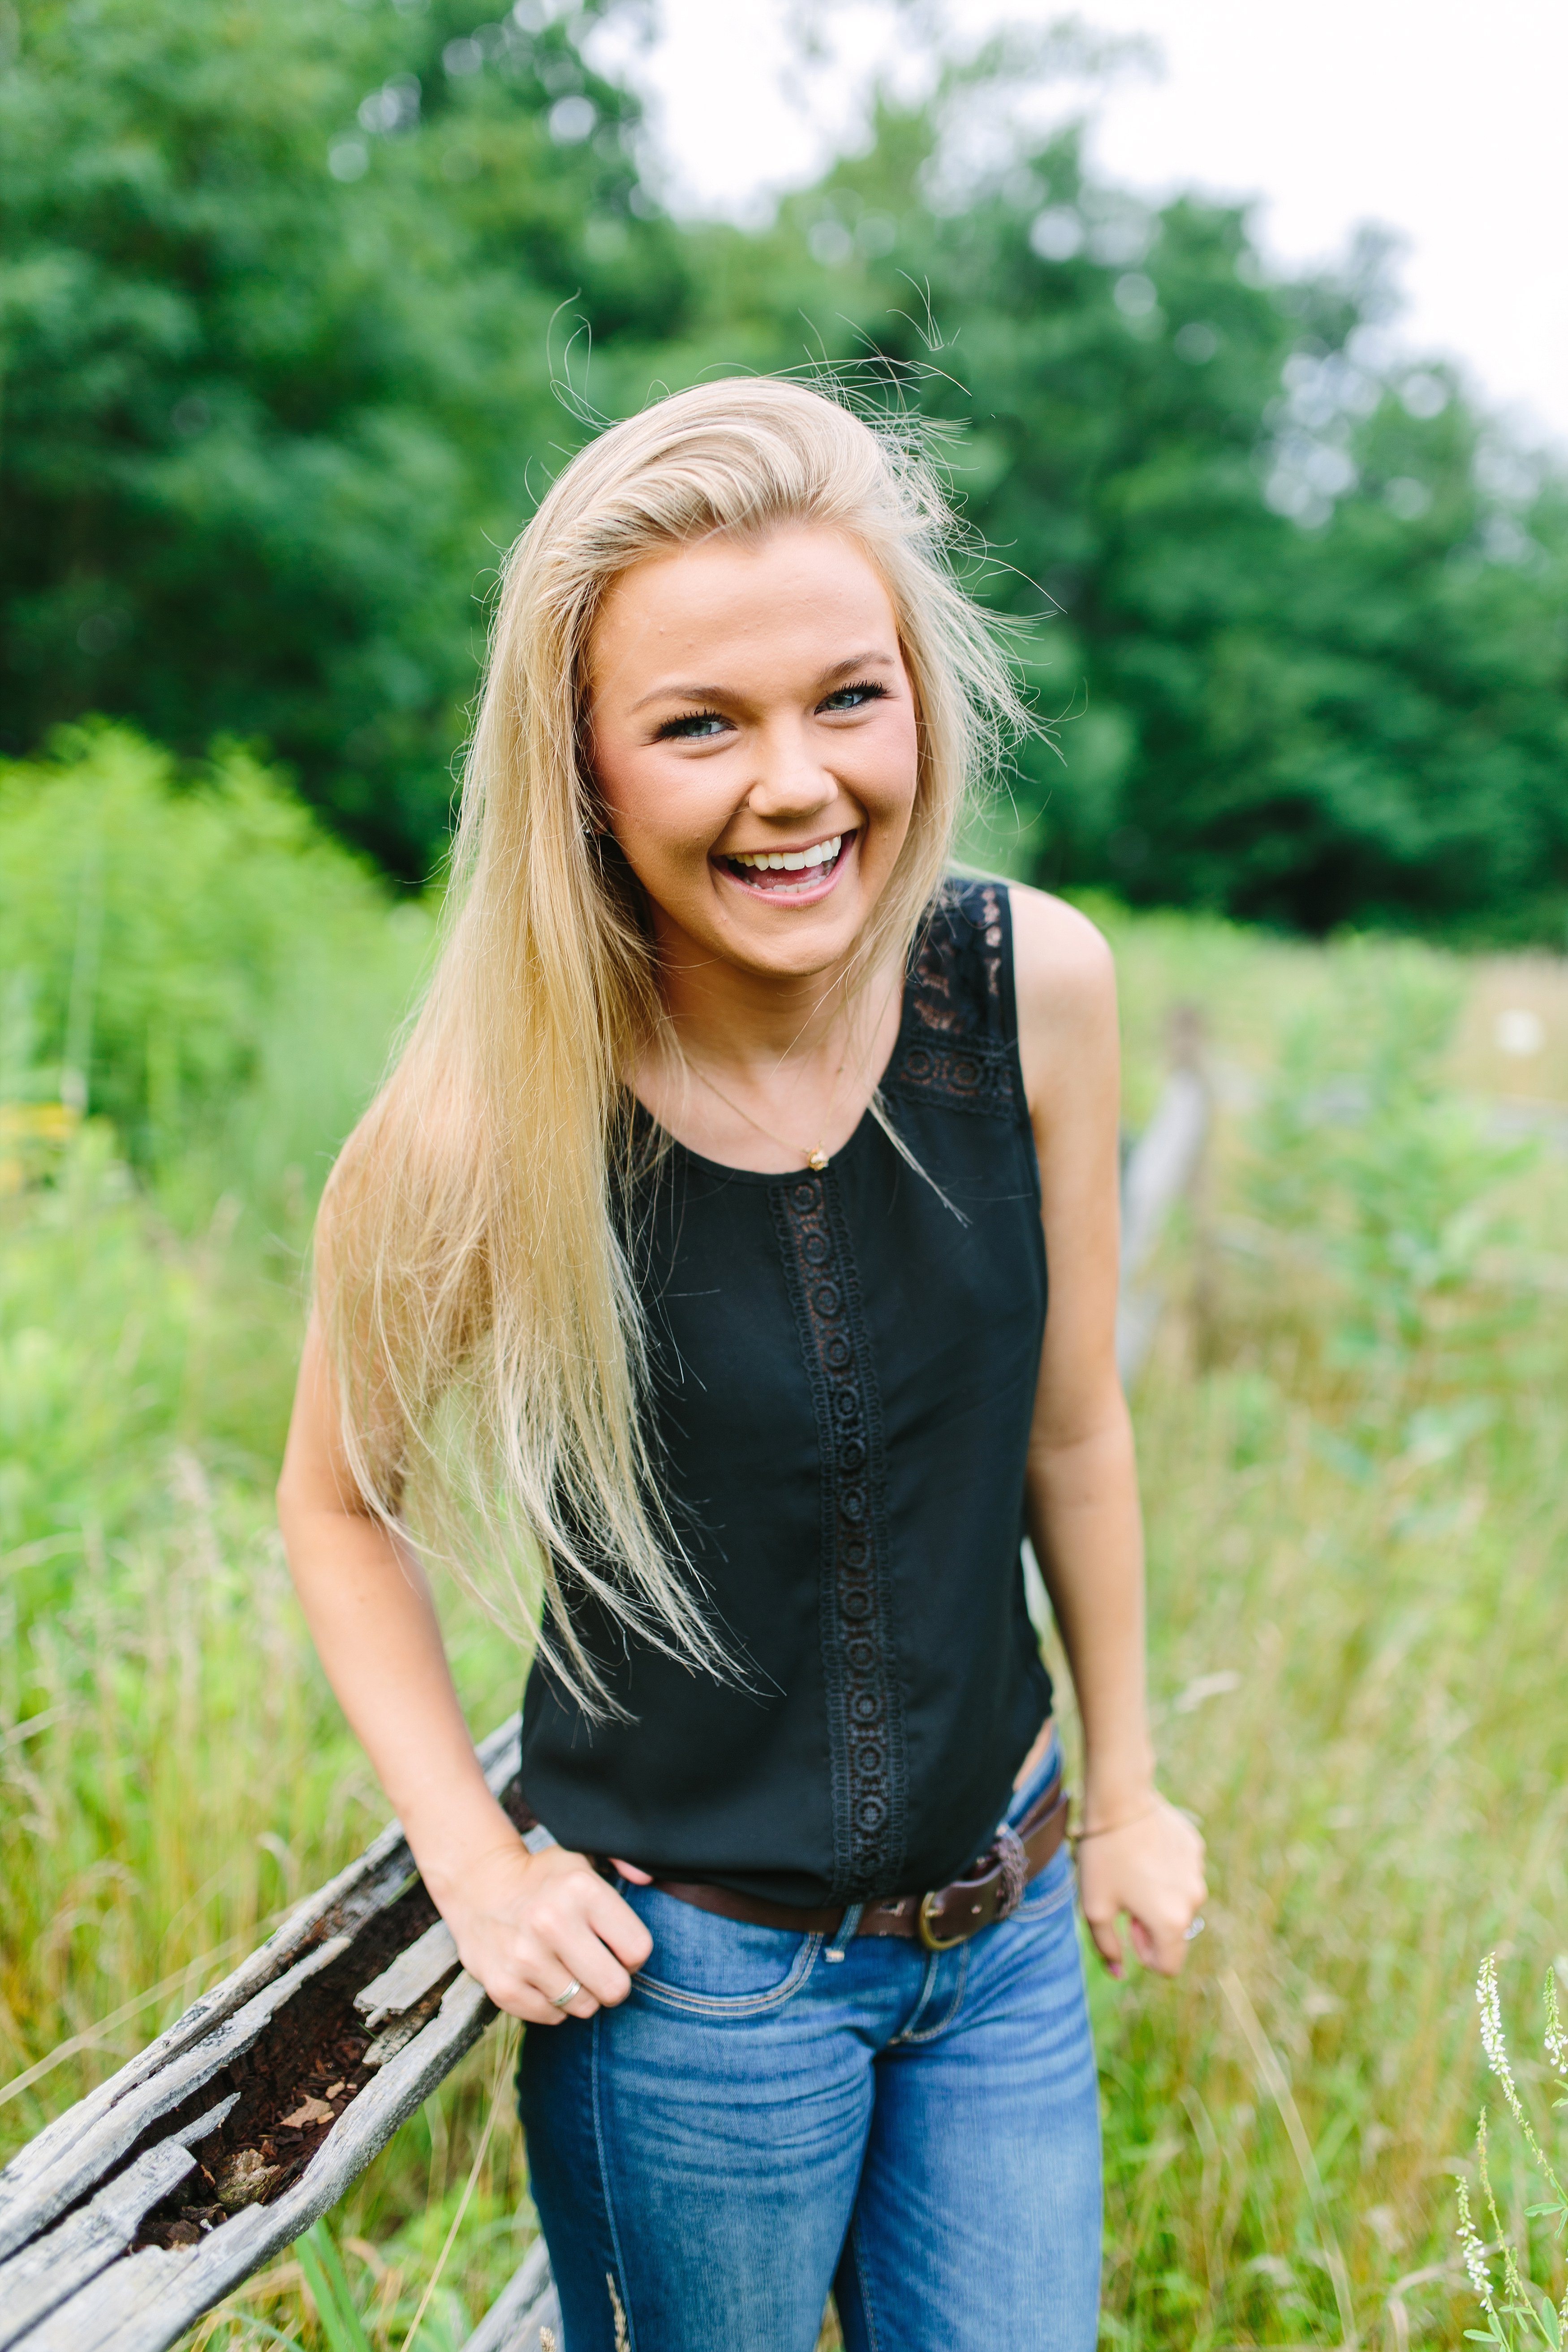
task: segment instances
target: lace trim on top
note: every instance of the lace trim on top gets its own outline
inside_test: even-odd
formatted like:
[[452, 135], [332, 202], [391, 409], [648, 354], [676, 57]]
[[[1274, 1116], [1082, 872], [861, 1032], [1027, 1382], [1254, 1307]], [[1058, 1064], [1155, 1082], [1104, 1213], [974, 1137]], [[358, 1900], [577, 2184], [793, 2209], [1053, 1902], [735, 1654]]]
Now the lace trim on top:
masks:
[[881, 1090], [941, 1101], [946, 1107], [989, 1115], [1012, 1115], [1018, 1108], [1012, 1046], [1005, 1028], [1003, 979], [1006, 914], [1003, 885], [989, 883], [957, 885], [934, 908], [916, 945], [906, 983], [904, 1024]]
[[907, 1782], [901, 1696], [893, 1653], [885, 1500], [886, 1475], [879, 1391], [850, 1250], [837, 1210], [832, 1171], [790, 1180], [773, 1191], [773, 1207], [816, 1405], [823, 1494], [821, 1632], [830, 1747], [834, 1848], [833, 1898], [849, 1901], [887, 1894], [899, 1885], [906, 1843]]

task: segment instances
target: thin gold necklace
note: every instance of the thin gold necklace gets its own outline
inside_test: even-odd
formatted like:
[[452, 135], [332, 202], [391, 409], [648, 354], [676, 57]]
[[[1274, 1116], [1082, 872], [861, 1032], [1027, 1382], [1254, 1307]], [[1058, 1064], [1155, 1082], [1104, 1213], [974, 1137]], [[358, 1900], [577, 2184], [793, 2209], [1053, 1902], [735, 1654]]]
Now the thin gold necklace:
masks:
[[800, 1154], [807, 1169], [816, 1172], [826, 1170], [829, 1164], [825, 1140], [848, 1056], [847, 1052], [836, 1073], [833, 1088], [824, 1113], [824, 1139], [809, 1150], [793, 1139], [783, 1138], [723, 1092], [689, 1055], [682, 1056], [686, 1066], [718, 1099], [758, 1131], [783, 1148]]

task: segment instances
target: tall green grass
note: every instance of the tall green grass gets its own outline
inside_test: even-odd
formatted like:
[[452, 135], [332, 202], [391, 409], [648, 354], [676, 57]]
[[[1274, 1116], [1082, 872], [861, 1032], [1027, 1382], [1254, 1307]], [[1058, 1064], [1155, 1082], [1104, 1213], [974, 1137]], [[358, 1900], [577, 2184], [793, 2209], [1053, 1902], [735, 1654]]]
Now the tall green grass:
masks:
[[[428, 953], [428, 914], [394, 900], [241, 753], [188, 777], [132, 736], [101, 730], [63, 740], [58, 760], [0, 776], [0, 1000], [7, 1018], [0, 1105], [0, 2159], [147, 2040], [381, 1826], [385, 1808], [316, 1664], [287, 1580], [270, 1503], [302, 1326], [302, 1274], [313, 1201], [334, 1150], [373, 1087]], [[492, 2105], [503, 2043], [492, 2034], [337, 2216], [358, 2281], [374, 2280], [379, 2339], [412, 2318], [471, 2162], [470, 2121]], [[492, 2275], [512, 2268], [530, 2226], [521, 2153], [510, 2126], [492, 2133], [464, 2227], [420, 2331], [423, 2344], [457, 2340]], [[486, 1727], [517, 1704], [522, 1662], [457, 1601], [448, 1629], [459, 1683], [476, 1725]], [[303, 2275], [290, 2262], [261, 2294], [286, 2316]]]
[[[1131, 1121], [1148, 1113], [1173, 1003], [1204, 1010], [1222, 1112], [1207, 1179], [1163, 1254], [1166, 1317], [1134, 1398], [1150, 1528], [1152, 1685], [1164, 1780], [1208, 1836], [1214, 1898], [1182, 1982], [1092, 1980], [1105, 2094], [1109, 2201], [1106, 2342], [1161, 2352], [1247, 2345], [1457, 2346], [1480, 2319], [1454, 2240], [1455, 2179], [1470, 2168], [1483, 2071], [1470, 1992], [1479, 1959], [1495, 1947], [1511, 2009], [1567, 1948], [1568, 1339], [1563, 1316], [1568, 1162], [1498, 1131], [1497, 1100], [1532, 1090], [1476, 1011], [1528, 1000], [1548, 1026], [1544, 1069], [1568, 1035], [1568, 982], [1544, 962], [1472, 964], [1388, 942], [1312, 950], [1185, 918], [1129, 919], [1103, 907], [1122, 971]], [[86, 1122], [32, 1136], [0, 1220], [0, 2156], [136, 2048], [373, 1832], [383, 1808], [311, 1657], [279, 1555], [268, 1496], [300, 1328], [299, 1271], [316, 1177], [372, 1082], [424, 954], [424, 923], [307, 832], [280, 857], [292, 947], [224, 978], [225, 925], [186, 926], [179, 892], [148, 950], [252, 1005], [243, 1056], [181, 1066], [179, 1137], [165, 1145], [134, 1055], [99, 1024]], [[418, 2341], [452, 2346], [514, 2266], [532, 2223], [498, 2032], [385, 2150], [331, 2220], [347, 2292], [375, 2352], [401, 2344], [462, 2209]], [[0, 792], [0, 898], [14, 888], [13, 822], [57, 906], [29, 980], [35, 1045], [10, 1060], [12, 1104], [57, 1097], [80, 973], [82, 834], [106, 805], [86, 782], [110, 747], [92, 738], [63, 769]], [[332, 2344], [323, 2257], [307, 2250], [268, 2273], [198, 2338]], [[222, 818], [228, 785], [179, 783], [121, 745], [110, 782], [169, 845], [157, 860], [105, 861], [142, 891], [190, 854], [181, 825]], [[521, 1661], [456, 1601], [448, 1613], [461, 1686], [479, 1727], [514, 1705]], [[1493, 2139], [1500, 2214], [1555, 2296], [1564, 2281], [1527, 2155]], [[120, 1002], [107, 880], [94, 993]]]

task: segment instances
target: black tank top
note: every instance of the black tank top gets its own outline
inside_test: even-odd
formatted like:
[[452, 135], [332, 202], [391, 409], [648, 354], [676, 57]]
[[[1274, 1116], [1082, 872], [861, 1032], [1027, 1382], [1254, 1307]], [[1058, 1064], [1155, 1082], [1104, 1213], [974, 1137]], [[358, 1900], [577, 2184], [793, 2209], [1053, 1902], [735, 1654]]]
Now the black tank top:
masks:
[[626, 1717], [592, 1723], [541, 1662], [529, 1676], [522, 1739], [522, 1784], [532, 1810], [565, 1845], [800, 1906], [911, 1893], [947, 1884], [985, 1847], [1051, 1701], [1020, 1570], [1026, 1454], [1040, 1360], [1047, 1291], [1037, 1171], [1017, 1053], [1010, 914], [1005, 885], [949, 884], [918, 939], [882, 1094], [890, 1118], [926, 1176], [907, 1164], [869, 1114], [825, 1171], [774, 1175], [724, 1168], [674, 1144], [643, 1179], [631, 1217], [653, 1351], [652, 1435], [708, 1609], [742, 1677], [720, 1681], [627, 1638], [585, 1603], [574, 1620]]

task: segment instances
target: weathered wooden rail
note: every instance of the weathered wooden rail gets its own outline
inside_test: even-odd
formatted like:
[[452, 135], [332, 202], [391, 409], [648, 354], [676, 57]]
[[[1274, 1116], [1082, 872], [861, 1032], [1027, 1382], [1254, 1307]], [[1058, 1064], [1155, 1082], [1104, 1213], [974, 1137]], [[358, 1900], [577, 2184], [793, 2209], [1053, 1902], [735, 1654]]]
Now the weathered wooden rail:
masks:
[[1167, 1030], [1171, 1070], [1154, 1114], [1127, 1156], [1121, 1177], [1121, 1241], [1116, 1343], [1118, 1369], [1124, 1382], [1130, 1382], [1142, 1366], [1154, 1336], [1163, 1302], [1161, 1291], [1145, 1278], [1173, 1208], [1195, 1189], [1205, 1160], [1213, 1118], [1213, 1094], [1205, 1062], [1202, 1017], [1190, 1006], [1174, 1009]]
[[[117, 2074], [46, 2127], [0, 2174], [0, 2352], [165, 2352], [191, 2326], [323, 2215], [484, 2032], [497, 2011], [459, 1966], [456, 1948], [394, 1823], [342, 1874], [296, 1908], [270, 1939]], [[1137, 1371], [1154, 1332], [1161, 1298], [1142, 1282], [1171, 1208], [1194, 1185], [1207, 1138], [1211, 1105], [1193, 1026], [1175, 1024], [1168, 1087], [1123, 1169], [1123, 1236], [1117, 1356], [1124, 1379]], [[545, 2352], [563, 2334], [544, 2249], [535, 2243], [465, 2352]], [[503, 1804], [517, 1813], [519, 1721], [514, 1716], [480, 1747], [487, 1780]], [[1031, 1604], [1043, 1612], [1044, 1591], [1031, 1560]]]
[[[126, 2066], [49, 2125], [0, 2174], [0, 2352], [164, 2352], [198, 2319], [325, 2212], [483, 2032], [497, 2012], [467, 1973], [395, 1823], [345, 1872], [299, 1906], [267, 1943]], [[535, 2247], [473, 2338], [468, 2352], [539, 2352], [542, 2329], [561, 2330], [542, 2245]], [[480, 1748], [488, 1781], [505, 1805], [516, 1803], [519, 1722], [515, 1716]]]

